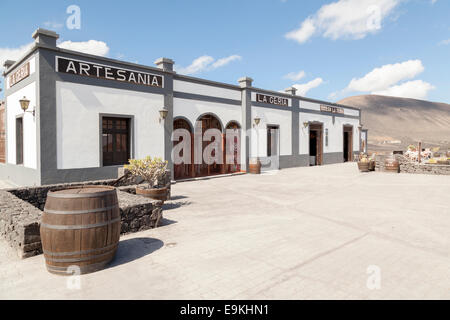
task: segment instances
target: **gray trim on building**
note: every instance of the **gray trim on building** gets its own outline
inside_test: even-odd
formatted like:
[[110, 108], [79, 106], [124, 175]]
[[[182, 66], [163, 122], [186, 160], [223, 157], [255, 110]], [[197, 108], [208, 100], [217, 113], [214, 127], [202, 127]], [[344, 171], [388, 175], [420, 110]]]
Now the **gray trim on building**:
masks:
[[314, 110], [302, 108], [300, 108], [299, 111], [301, 113], [307, 113], [320, 115], [336, 117], [339, 117], [353, 119], [359, 119], [359, 116], [354, 116], [342, 114], [325, 112], [321, 111]]
[[240, 100], [236, 100], [218, 97], [214, 97], [210, 96], [195, 94], [183, 92], [179, 92], [175, 91], [173, 94], [174, 98], [196, 100], [208, 102], [227, 104], [241, 106], [241, 102]]

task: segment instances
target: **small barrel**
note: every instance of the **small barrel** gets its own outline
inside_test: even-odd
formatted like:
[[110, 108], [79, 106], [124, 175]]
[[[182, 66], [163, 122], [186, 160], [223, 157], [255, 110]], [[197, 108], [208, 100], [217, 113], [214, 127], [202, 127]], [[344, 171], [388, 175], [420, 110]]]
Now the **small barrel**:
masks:
[[106, 264], [112, 260], [116, 252], [120, 236], [121, 220], [116, 188], [103, 186], [84, 186], [48, 192], [40, 229], [41, 239], [47, 270], [52, 273], [63, 275], [84, 274], [96, 271], [104, 268]]
[[399, 165], [399, 161], [394, 158], [386, 158], [385, 161], [385, 171], [388, 172], [395, 173], [399, 173], [400, 171]]
[[248, 172], [252, 174], [260, 174], [261, 172], [261, 164], [260, 160], [251, 159], [249, 163], [249, 167]]
[[138, 195], [142, 196], [156, 200], [163, 201], [163, 202], [168, 199], [168, 190], [166, 187], [158, 188], [145, 188], [140, 186], [136, 186], [136, 195]]
[[359, 161], [358, 164], [358, 169], [362, 172], [369, 172], [369, 162], [363, 162]]

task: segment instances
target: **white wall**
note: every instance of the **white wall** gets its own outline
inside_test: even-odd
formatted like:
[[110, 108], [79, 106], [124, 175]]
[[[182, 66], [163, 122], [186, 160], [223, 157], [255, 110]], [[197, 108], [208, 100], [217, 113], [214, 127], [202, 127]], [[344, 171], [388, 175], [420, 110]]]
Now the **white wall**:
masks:
[[16, 164], [16, 117], [19, 115], [23, 115], [23, 166], [28, 168], [37, 169], [37, 156], [36, 119], [30, 112], [24, 113], [20, 106], [19, 100], [25, 96], [30, 102], [28, 111], [32, 111], [37, 105], [36, 96], [36, 83], [33, 82], [14, 93], [6, 97], [6, 108], [7, 130], [7, 162], [11, 164]]
[[[323, 147], [324, 153], [343, 152], [343, 128], [344, 124], [353, 125], [353, 151], [359, 151], [359, 120], [355, 119], [340, 117], [335, 117], [335, 123], [332, 122], [332, 116], [307, 113], [301, 112], [299, 116], [300, 132], [299, 146], [300, 154], [309, 154], [309, 135], [308, 137], [309, 128], [303, 125], [304, 122], [315, 121], [322, 122], [324, 126], [323, 129]], [[328, 146], [325, 146], [325, 129], [328, 129]]]
[[164, 106], [164, 100], [162, 95], [94, 86], [77, 84], [57, 81], [56, 85], [57, 103], [57, 169], [85, 168], [101, 166], [100, 159], [101, 146], [100, 141], [100, 127], [99, 118], [101, 113], [134, 116], [133, 132], [131, 134], [135, 149], [131, 151], [132, 155], [134, 150], [134, 158], [142, 158], [148, 155], [164, 157], [164, 124], [159, 122], [159, 110]]
[[237, 100], [241, 101], [241, 91], [239, 90], [228, 89], [210, 85], [200, 84], [192, 82], [180, 80], [174, 80], [173, 89], [175, 91], [208, 96], [229, 99]]
[[252, 127], [254, 123], [253, 119], [258, 116], [261, 120], [256, 130], [252, 130], [252, 134], [250, 152], [251, 157], [267, 157], [267, 125], [279, 125], [280, 143], [280, 155], [292, 155], [292, 132], [291, 111], [280, 110], [276, 109], [252, 106], [251, 118]]

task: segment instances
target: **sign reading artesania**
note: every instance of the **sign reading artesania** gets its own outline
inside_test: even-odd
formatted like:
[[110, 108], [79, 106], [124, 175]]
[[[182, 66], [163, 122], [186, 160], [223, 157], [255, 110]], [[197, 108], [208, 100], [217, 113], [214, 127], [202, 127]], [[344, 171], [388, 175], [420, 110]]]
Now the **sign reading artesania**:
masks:
[[289, 104], [288, 99], [286, 98], [284, 98], [272, 96], [261, 94], [256, 94], [256, 101], [258, 102], [265, 103], [282, 106], [288, 106]]
[[10, 74], [9, 81], [9, 87], [11, 87], [26, 78], [30, 75], [30, 64], [28, 61], [27, 63], [23, 65], [11, 75]]
[[102, 65], [76, 60], [59, 57], [56, 57], [56, 68], [58, 72], [98, 78], [118, 81], [162, 88], [163, 86], [163, 76], [152, 74], [109, 66]]
[[344, 114], [344, 109], [339, 107], [330, 106], [324, 105], [320, 105], [320, 111], [325, 112], [335, 113]]

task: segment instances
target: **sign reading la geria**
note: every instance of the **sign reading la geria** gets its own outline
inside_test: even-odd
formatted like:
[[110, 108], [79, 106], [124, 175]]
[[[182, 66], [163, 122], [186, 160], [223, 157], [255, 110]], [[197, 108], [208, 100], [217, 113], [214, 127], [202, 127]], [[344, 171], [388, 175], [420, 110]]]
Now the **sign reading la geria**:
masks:
[[64, 73], [79, 75], [124, 82], [142, 85], [158, 87], [163, 88], [163, 77], [159, 75], [124, 69], [87, 62], [59, 57], [56, 57], [56, 71]]
[[256, 101], [259, 102], [265, 103], [282, 106], [288, 106], [289, 104], [289, 102], [287, 98], [284, 98], [267, 95], [261, 94], [256, 94]]

